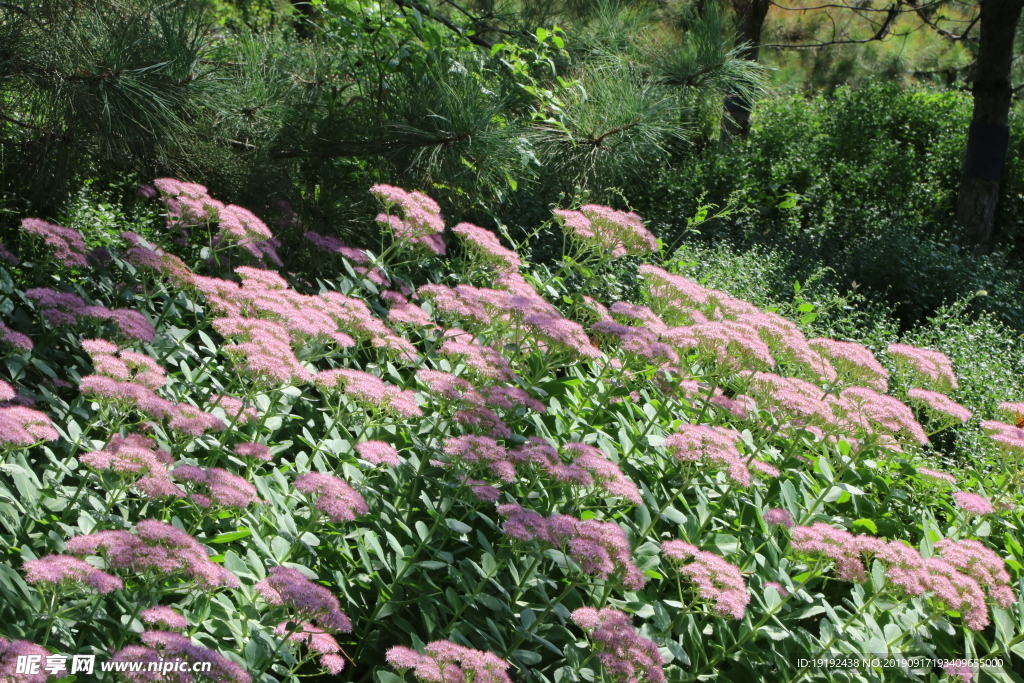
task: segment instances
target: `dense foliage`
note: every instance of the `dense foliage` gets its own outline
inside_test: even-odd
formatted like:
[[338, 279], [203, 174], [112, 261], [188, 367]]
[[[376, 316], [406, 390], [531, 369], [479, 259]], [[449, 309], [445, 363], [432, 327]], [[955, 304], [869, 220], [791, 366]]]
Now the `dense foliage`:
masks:
[[[28, 217], [3, 253], [3, 340], [9, 381], [1, 385], [0, 532], [7, 561], [0, 566], [0, 676], [19, 681], [55, 681], [69, 672], [15, 673], [19, 656], [96, 654], [98, 680], [102, 663], [181, 658], [210, 663], [209, 681], [292, 681], [307, 675], [360, 681], [524, 681], [845, 680], [968, 679], [981, 673], [969, 665], [843, 669], [800, 666], [798, 659], [852, 653], [1002, 660], [984, 673], [1002, 680], [1019, 670], [1024, 614], [1020, 484], [1024, 385], [1018, 359], [1003, 353], [1014, 337], [990, 318], [972, 322], [955, 307], [903, 340], [871, 314], [812, 285], [781, 301], [741, 267], [760, 257], [665, 250], [636, 215], [591, 204], [554, 212], [567, 244], [557, 272], [535, 265], [490, 232], [466, 223], [450, 226], [425, 194], [377, 184], [382, 249], [360, 250], [310, 231], [302, 242], [325, 267], [316, 278], [280, 265], [293, 259], [258, 216], [211, 198], [204, 187], [163, 178], [141, 190], [151, 205], [132, 222], [116, 215], [91, 234]], [[713, 287], [718, 283], [757, 299], [762, 308]], [[853, 326], [871, 348], [842, 340]], [[88, 225], [104, 212], [85, 202]]]

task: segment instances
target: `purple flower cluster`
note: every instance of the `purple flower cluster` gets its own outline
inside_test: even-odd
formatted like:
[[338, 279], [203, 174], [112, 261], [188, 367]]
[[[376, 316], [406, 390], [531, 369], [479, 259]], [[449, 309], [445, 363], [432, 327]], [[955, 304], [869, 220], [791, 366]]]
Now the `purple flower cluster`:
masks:
[[25, 296], [35, 302], [40, 308], [44, 319], [49, 324], [55, 326], [78, 324], [80, 318], [87, 318], [99, 320], [109, 320], [115, 323], [119, 336], [127, 340], [152, 342], [155, 337], [155, 328], [141, 312], [130, 309], [109, 309], [103, 306], [89, 305], [78, 295], [67, 292], [58, 292], [49, 288], [33, 288], [25, 291]]
[[97, 569], [81, 559], [66, 555], [50, 555], [36, 560], [26, 561], [23, 566], [26, 582], [34, 584], [41, 583], [57, 586], [71, 584], [85, 584], [103, 595], [123, 588], [123, 582], [117, 577]]
[[364, 264], [369, 262], [369, 256], [362, 250], [346, 246], [338, 239], [332, 236], [321, 235], [315, 232], [309, 231], [304, 234], [304, 237], [320, 250], [338, 254], [348, 259], [356, 264]]
[[812, 527], [794, 527], [791, 539], [791, 549], [803, 554], [827, 558], [835, 563], [837, 576], [843, 580], [861, 582], [866, 580], [865, 558], [874, 558], [887, 566], [886, 577], [906, 594], [914, 596], [929, 596], [949, 610], [963, 611], [966, 625], [973, 630], [982, 630], [989, 622], [985, 589], [995, 602], [1005, 608], [1016, 601], [1003, 561], [977, 541], [940, 540], [934, 547], [942, 556], [923, 558], [916, 549], [899, 541], [888, 541], [864, 535], [855, 536], [846, 531], [817, 522]]
[[369, 508], [362, 496], [344, 481], [332, 475], [316, 472], [310, 472], [300, 476], [293, 482], [296, 489], [306, 494], [319, 496], [314, 504], [314, 508], [324, 513], [327, 517], [336, 522], [352, 521], [358, 516], [368, 512]]
[[275, 606], [286, 606], [293, 610], [297, 616], [303, 619], [314, 621], [319, 628], [333, 632], [351, 632], [352, 626], [351, 621], [341, 609], [338, 599], [326, 588], [311, 581], [296, 569], [280, 566], [271, 567], [266, 578], [255, 585], [255, 589], [269, 604]]
[[128, 477], [137, 477], [134, 486], [148, 498], [154, 499], [164, 497], [184, 498], [185, 493], [172, 482], [166, 466], [173, 461], [170, 453], [161, 449], [154, 450], [154, 440], [135, 434], [124, 437], [117, 435], [112, 436], [107, 446], [102, 450], [85, 453], [80, 458], [82, 463], [96, 470], [111, 470], [116, 473]]
[[49, 650], [39, 645], [23, 640], [12, 641], [0, 636], [0, 680], [4, 683], [46, 683], [50, 676], [42, 667], [37, 674], [26, 674], [18, 671], [18, 662], [20, 657], [36, 656], [41, 658], [40, 661], [44, 661], [47, 656], [51, 654]]
[[422, 683], [512, 683], [506, 672], [511, 664], [490, 652], [477, 650], [458, 645], [448, 640], [428, 642], [424, 655], [404, 646], [394, 646], [385, 653], [387, 663], [401, 672], [412, 669], [414, 677]]
[[113, 569], [123, 569], [136, 574], [150, 572], [166, 575], [182, 574], [202, 586], [209, 588], [223, 586], [234, 588], [239, 586], [238, 580], [231, 572], [211, 561], [202, 545], [187, 533], [169, 524], [151, 519], [138, 522], [135, 535], [125, 530], [109, 530], [73, 537], [67, 543], [67, 551], [75, 556], [102, 555]]
[[572, 621], [589, 634], [597, 646], [599, 659], [613, 681], [624, 683], [638, 683], [642, 679], [650, 683], [665, 683], [664, 662], [656, 643], [639, 635], [634, 628], [630, 618], [626, 613], [610, 608], [598, 610], [590, 607], [581, 607], [569, 614]]
[[344, 669], [345, 661], [341, 655], [336, 654], [342, 650], [334, 637], [326, 631], [310, 623], [302, 622], [286, 621], [278, 624], [272, 632], [279, 637], [287, 636], [288, 641], [305, 644], [309, 650], [320, 655], [319, 664], [332, 675], [336, 675]]
[[255, 487], [245, 479], [220, 468], [213, 468], [206, 470], [190, 465], [180, 465], [173, 470], [174, 479], [190, 482], [206, 492], [206, 494], [192, 493], [191, 498], [195, 503], [202, 507], [220, 506], [244, 509], [257, 498]]
[[508, 362], [496, 348], [482, 344], [471, 334], [459, 328], [445, 330], [444, 335], [445, 339], [439, 350], [440, 355], [457, 359], [461, 359], [474, 374], [487, 381], [509, 381], [515, 378], [515, 374]]
[[161, 627], [165, 630], [178, 631], [183, 631], [187, 629], [189, 624], [186, 618], [176, 611], [169, 607], [158, 605], [141, 611], [139, 615], [143, 622]]
[[595, 520], [582, 520], [566, 515], [555, 514], [547, 518], [516, 504], [504, 504], [497, 507], [498, 513], [507, 518], [504, 530], [509, 536], [522, 541], [538, 540], [563, 549], [580, 567], [584, 573], [607, 579], [614, 574], [619, 575], [624, 586], [631, 590], [640, 590], [646, 583], [646, 578], [642, 571], [633, 563], [629, 543], [622, 528], [613, 522], [603, 522]]
[[715, 610], [719, 615], [736, 619], [742, 619], [750, 597], [739, 569], [713, 553], [702, 551], [692, 545], [679, 540], [673, 540], [662, 543], [662, 553], [667, 558], [680, 563], [692, 559], [693, 561], [680, 567], [679, 571], [690, 578], [698, 587], [701, 598], [713, 602]]
[[189, 671], [152, 672], [147, 671], [149, 662], [184, 660], [194, 663], [207, 662], [211, 664], [210, 670], [204, 673], [204, 677], [217, 683], [251, 683], [251, 677], [242, 666], [226, 658], [215, 651], [193, 643], [186, 635], [173, 631], [145, 631], [140, 635], [144, 646], [134, 645], [127, 646], [111, 657], [110, 662], [143, 662], [142, 672], [129, 672], [124, 674], [125, 678], [134, 683], [164, 681], [175, 683], [194, 683], [195, 679]]
[[185, 228], [213, 221], [218, 221], [219, 230], [216, 241], [224, 241], [242, 247], [260, 263], [268, 261], [280, 266], [282, 262], [275, 251], [280, 243], [265, 224], [249, 210], [235, 205], [225, 205], [209, 196], [205, 187], [194, 183], [188, 183], [169, 178], [160, 178], [153, 183], [160, 192], [168, 210], [168, 227]]
[[37, 218], [26, 218], [22, 220], [21, 227], [25, 232], [42, 237], [47, 245], [53, 252], [55, 258], [66, 266], [84, 268], [88, 266], [85, 243], [81, 233], [76, 230], [59, 226]]

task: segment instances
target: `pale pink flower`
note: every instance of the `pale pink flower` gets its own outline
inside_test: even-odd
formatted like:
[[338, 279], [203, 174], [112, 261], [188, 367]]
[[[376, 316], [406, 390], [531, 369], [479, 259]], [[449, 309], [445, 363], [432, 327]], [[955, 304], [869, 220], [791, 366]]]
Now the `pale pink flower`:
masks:
[[916, 469], [918, 474], [927, 479], [938, 482], [944, 482], [952, 485], [956, 485], [956, 478], [950, 474], [920, 467]]
[[176, 611], [169, 607], [158, 605], [141, 611], [139, 615], [142, 621], [147, 623], [152, 624], [167, 630], [178, 631], [183, 631], [187, 629], [189, 624], [186, 618]]
[[972, 411], [950, 399], [945, 394], [918, 388], [911, 388], [908, 392], [908, 396], [934, 413], [952, 418], [959, 423], [965, 422], [972, 417]]
[[859, 344], [827, 338], [817, 338], [809, 340], [808, 344], [829, 359], [844, 384], [864, 385], [882, 393], [887, 392], [889, 373], [878, 361], [869, 349]]
[[792, 528], [795, 524], [794, 518], [790, 512], [781, 508], [773, 508], [764, 513], [763, 517], [766, 523], [773, 525], [785, 526], [787, 528]]
[[395, 466], [399, 465], [401, 462], [398, 452], [391, 444], [381, 441], [367, 441], [357, 444], [355, 448], [358, 453], [360, 458], [373, 464]]
[[917, 377], [945, 392], [959, 387], [958, 382], [952, 367], [952, 361], [944, 354], [940, 352], [904, 344], [895, 343], [888, 346], [888, 352], [899, 362], [910, 369]]
[[979, 494], [965, 491], [960, 491], [953, 494], [954, 500], [957, 506], [972, 514], [981, 515], [990, 514], [994, 512], [994, 508], [989, 500]]
[[318, 496], [314, 508], [324, 513], [335, 522], [353, 521], [357, 516], [367, 513], [369, 508], [362, 496], [341, 479], [324, 473], [310, 472], [297, 478], [294, 484], [296, 489], [306, 494]]
[[483, 261], [492, 265], [501, 270], [517, 271], [522, 263], [515, 252], [502, 246], [496, 235], [492, 232], [469, 223], [458, 223], [451, 231], [460, 237], [465, 248]]
[[272, 455], [268, 446], [260, 443], [243, 442], [236, 445], [233, 451], [237, 454], [244, 457], [251, 457], [257, 460], [268, 462], [272, 460]]
[[688, 576], [698, 586], [700, 597], [713, 603], [718, 614], [736, 619], [742, 619], [750, 597], [739, 569], [713, 553], [702, 551], [692, 545], [679, 540], [672, 540], [662, 543], [662, 555], [681, 564], [692, 558], [693, 561], [680, 567], [680, 572]]

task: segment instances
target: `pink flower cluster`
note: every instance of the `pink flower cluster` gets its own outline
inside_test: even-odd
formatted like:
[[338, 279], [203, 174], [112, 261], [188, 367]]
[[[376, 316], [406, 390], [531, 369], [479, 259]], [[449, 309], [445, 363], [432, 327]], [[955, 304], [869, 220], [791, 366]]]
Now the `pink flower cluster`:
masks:
[[124, 674], [125, 678], [133, 683], [147, 681], [169, 681], [173, 683], [194, 683], [195, 679], [190, 672], [182, 671], [151, 673], [146, 671], [149, 662], [184, 660], [195, 663], [208, 661], [212, 666], [203, 676], [218, 683], [251, 683], [251, 677], [242, 666], [226, 658], [215, 651], [193, 643], [186, 635], [173, 631], [145, 631], [140, 635], [144, 646], [136, 645], [128, 645], [111, 657], [110, 662], [143, 662], [142, 672], [129, 672]]
[[989, 622], [985, 590], [996, 603], [1005, 608], [1016, 601], [1003, 561], [977, 541], [955, 541], [948, 539], [937, 542], [934, 547], [942, 556], [925, 558], [915, 549], [899, 541], [888, 541], [868, 536], [857, 536], [819, 522], [810, 527], [795, 527], [791, 539], [791, 549], [812, 556], [824, 556], [835, 563], [837, 575], [843, 580], [862, 582], [866, 580], [865, 557], [872, 557], [887, 565], [886, 577], [906, 594], [914, 596], [930, 596], [948, 609], [963, 611], [967, 626], [973, 630], [982, 630]]
[[191, 499], [201, 507], [221, 506], [244, 509], [257, 498], [255, 487], [245, 479], [220, 468], [212, 468], [206, 470], [190, 465], [180, 465], [173, 470], [174, 479], [190, 482], [207, 493], [203, 494], [192, 492]]
[[326, 392], [330, 390], [339, 390], [361, 407], [375, 411], [390, 412], [402, 417], [417, 417], [423, 414], [416, 401], [415, 392], [410, 390], [401, 390], [394, 386], [386, 383], [374, 375], [359, 370], [344, 369], [323, 370], [311, 379], [317, 387]]
[[1019, 428], [1014, 424], [1008, 424], [996, 421], [989, 420], [981, 422], [981, 426], [985, 431], [989, 433], [991, 439], [999, 446], [1015, 452], [1024, 451], [1024, 429]]
[[952, 485], [956, 485], [956, 479], [954, 476], [947, 473], [937, 471], [926, 468], [917, 468], [917, 473], [927, 479], [938, 482], [943, 482]]
[[888, 389], [888, 372], [869, 349], [859, 344], [826, 338], [815, 338], [808, 341], [810, 346], [828, 358], [844, 384], [849, 385], [864, 385], [884, 394]]
[[273, 273], [252, 268], [240, 267], [235, 270], [243, 279], [243, 285], [215, 278], [195, 277], [194, 283], [221, 317], [213, 324], [224, 336], [240, 338], [240, 343], [224, 348], [227, 352], [246, 359], [246, 363], [256, 374], [276, 383], [309, 381], [311, 376], [292, 351], [292, 345], [321, 344], [334, 344], [342, 348], [354, 346], [357, 340], [367, 340], [374, 346], [392, 351], [406, 361], [416, 362], [418, 355], [413, 345], [393, 332], [379, 319], [374, 316], [365, 302], [336, 292], [328, 292], [318, 296], [303, 295], [291, 289], [283, 278]]
[[326, 588], [311, 581], [296, 569], [280, 566], [271, 567], [266, 578], [256, 584], [255, 588], [268, 604], [275, 606], [285, 606], [291, 608], [297, 616], [303, 619], [315, 621], [319, 628], [334, 632], [351, 632], [352, 626], [351, 621], [341, 609], [338, 599]]
[[49, 288], [33, 288], [25, 291], [25, 296], [35, 302], [41, 309], [42, 314], [47, 323], [54, 326], [78, 324], [80, 318], [89, 318], [99, 320], [112, 320], [117, 328], [119, 336], [127, 340], [152, 342], [155, 337], [155, 329], [142, 312], [130, 309], [109, 309], [103, 306], [89, 305], [78, 295], [67, 292], [58, 292]]
[[994, 512], [994, 507], [988, 499], [976, 493], [964, 491], [958, 491], [952, 495], [957, 506], [971, 514], [980, 515], [990, 514]]
[[332, 475], [318, 472], [309, 472], [298, 477], [294, 483], [296, 489], [306, 494], [318, 496], [313, 508], [325, 514], [328, 518], [336, 522], [352, 521], [358, 516], [368, 512], [369, 508], [362, 496], [344, 481]]
[[440, 403], [457, 409], [452, 418], [460, 424], [470, 426], [495, 438], [506, 438], [511, 436], [511, 431], [492, 409], [486, 407], [487, 400], [466, 380], [445, 372], [430, 370], [419, 370], [416, 374], [417, 378]]
[[444, 331], [445, 340], [439, 350], [439, 354], [454, 359], [461, 359], [474, 374], [485, 380], [498, 382], [513, 380], [515, 374], [508, 362], [497, 349], [480, 343], [476, 337], [462, 329], [455, 328]]
[[143, 622], [161, 627], [165, 630], [178, 631], [183, 631], [187, 629], [189, 624], [186, 618], [172, 608], [166, 606], [158, 605], [141, 611], [139, 617]]
[[389, 665], [401, 672], [411, 669], [415, 678], [423, 683], [512, 683], [506, 672], [511, 664], [490, 652], [477, 650], [458, 645], [447, 640], [429, 642], [424, 649], [424, 655], [403, 646], [394, 646], [386, 652], [385, 657]]
[[[59, 434], [53, 426], [52, 420], [42, 412], [24, 406], [8, 404], [0, 407], [0, 449], [17, 449], [30, 447], [43, 441], [52, 441], [59, 438]], [[6, 393], [10, 398], [2, 399], [6, 401], [16, 398], [13, 389], [5, 383]]]
[[664, 660], [656, 643], [639, 635], [633, 627], [630, 617], [624, 612], [610, 608], [598, 610], [590, 607], [581, 607], [569, 614], [572, 621], [589, 634], [597, 646], [599, 659], [613, 681], [624, 683], [638, 683], [641, 679], [650, 683], [664, 683], [666, 679], [664, 673]]
[[613, 574], [620, 575], [622, 584], [632, 590], [638, 590], [646, 584], [646, 578], [642, 571], [633, 563], [629, 543], [622, 528], [612, 522], [602, 522], [595, 520], [582, 520], [566, 515], [554, 514], [547, 518], [516, 504], [504, 504], [497, 507], [498, 513], [507, 518], [504, 530], [509, 536], [522, 541], [538, 540], [563, 549], [578, 564], [584, 573], [607, 579]]
[[4, 244], [0, 243], [0, 261], [4, 261], [12, 265], [17, 265], [21, 262], [19, 260]]
[[40, 657], [40, 661], [45, 662], [45, 658], [52, 653], [40, 645], [23, 640], [12, 641], [0, 636], [0, 680], [4, 683], [46, 683], [50, 676], [41, 666], [37, 674], [26, 674], [18, 671], [19, 658], [30, 656]]
[[491, 231], [463, 221], [452, 228], [452, 232], [461, 238], [464, 248], [478, 259], [491, 266], [497, 271], [518, 271], [521, 265], [521, 261], [515, 251], [503, 247], [495, 234]]
[[698, 424], [684, 424], [679, 427], [677, 432], [665, 438], [664, 445], [681, 462], [692, 462], [707, 460], [726, 467], [727, 476], [742, 486], [749, 486], [751, 482], [751, 471], [759, 471], [771, 476], [779, 476], [779, 471], [766, 463], [753, 459], [748, 467], [747, 460], [738, 452], [737, 445], [741, 438], [739, 433], [727, 428]]
[[951, 418], [959, 423], [965, 422], [971, 419], [972, 413], [969, 409], [951, 400], [944, 394], [938, 392], [917, 388], [911, 388], [908, 392], [908, 396], [930, 411], [937, 414]]
[[679, 571], [690, 578], [697, 586], [702, 599], [713, 602], [715, 611], [721, 616], [742, 619], [750, 597], [739, 569], [713, 553], [699, 550], [697, 547], [679, 540], [671, 540], [663, 543], [662, 552], [666, 558], [681, 563], [693, 559], [687, 564], [682, 564]]
[[398, 466], [402, 462], [396, 449], [390, 444], [382, 441], [374, 440], [358, 443], [355, 448], [360, 458], [376, 465], [381, 465]]
[[12, 330], [1, 322], [0, 325], [0, 340], [9, 347], [19, 352], [27, 352], [32, 350], [33, 344], [30, 338], [26, 335]]
[[122, 530], [109, 530], [73, 537], [67, 543], [67, 552], [75, 556], [102, 555], [113, 569], [125, 569], [135, 574], [151, 571], [159, 574], [172, 575], [180, 572], [200, 585], [209, 588], [221, 586], [236, 588], [240, 585], [237, 578], [226, 569], [210, 561], [204, 547], [187, 533], [169, 524], [151, 519], [138, 521], [135, 534]]
[[445, 442], [443, 452], [452, 462], [478, 463], [483, 464], [496, 476], [507, 482], [515, 481], [516, 469], [509, 457], [509, 452], [490, 437], [473, 435], [449, 437]]
[[283, 264], [275, 251], [280, 244], [266, 225], [248, 209], [234, 205], [225, 205], [209, 196], [205, 187], [194, 183], [188, 183], [169, 178], [160, 178], [153, 183], [160, 192], [168, 210], [168, 225], [172, 227], [189, 227], [216, 220], [220, 230], [215, 240], [228, 242], [242, 247], [260, 263], [270, 261], [279, 266]]
[[236, 426], [242, 426], [256, 419], [258, 414], [254, 407], [246, 407], [242, 400], [235, 397], [223, 395], [211, 395], [208, 402], [216, 408], [221, 408], [231, 423]]
[[381, 293], [381, 298], [392, 304], [388, 312], [388, 319], [392, 324], [405, 325], [418, 328], [424, 327], [429, 328], [437, 328], [430, 316], [420, 307], [412, 303], [400, 292], [389, 290]]
[[170, 428], [197, 437], [208, 431], [222, 431], [227, 425], [215, 416], [188, 404], [175, 404], [157, 395], [154, 391], [164, 385], [166, 381], [163, 368], [146, 355], [127, 350], [118, 351], [116, 346], [103, 340], [83, 340], [82, 346], [90, 354], [97, 374], [82, 377], [79, 387], [82, 393], [129, 410], [135, 409], [156, 420], [168, 419]]
[[839, 414], [842, 425], [848, 432], [858, 428], [867, 434], [873, 434], [877, 428], [894, 436], [902, 434], [923, 445], [928, 443], [928, 438], [922, 426], [916, 421], [910, 408], [894, 397], [879, 393], [865, 387], [850, 387], [840, 392], [839, 400], [834, 403], [834, 409]]
[[943, 353], [936, 351], [898, 343], [888, 345], [888, 351], [898, 362], [907, 367], [921, 380], [944, 392], [958, 388], [958, 381], [952, 367], [952, 361]]
[[252, 442], [244, 442], [236, 445], [233, 451], [238, 455], [244, 457], [250, 457], [265, 462], [270, 462], [273, 457], [268, 446], [264, 444]]
[[599, 205], [589, 204], [581, 207], [579, 211], [556, 209], [552, 212], [559, 220], [564, 230], [572, 235], [590, 249], [603, 254], [608, 253], [617, 258], [632, 253], [657, 251], [657, 240], [644, 226], [640, 216], [632, 212], [623, 212]]
[[123, 582], [117, 577], [97, 569], [81, 559], [66, 555], [50, 555], [36, 560], [26, 561], [23, 566], [26, 582], [33, 584], [42, 583], [55, 586], [71, 584], [85, 584], [103, 595], [123, 588]]
[[21, 229], [28, 233], [42, 237], [48, 247], [52, 248], [55, 258], [66, 266], [84, 268], [88, 266], [86, 255], [86, 247], [81, 233], [76, 230], [59, 226], [37, 218], [23, 218], [21, 225]]
[[123, 258], [138, 268], [165, 276], [178, 287], [192, 286], [195, 275], [179, 257], [154, 246], [145, 243], [140, 236], [132, 232], [123, 232], [120, 237], [130, 245], [122, 254]]
[[125, 437], [113, 434], [108, 445], [102, 450], [89, 452], [80, 456], [80, 462], [96, 470], [111, 470], [120, 475], [137, 478], [134, 485], [145, 496], [152, 499], [164, 497], [183, 498], [185, 493], [173, 483], [166, 466], [173, 461], [171, 454], [163, 449], [154, 450], [155, 442], [151, 439], [135, 434]]
[[[289, 641], [305, 644], [309, 650], [320, 655], [319, 664], [332, 675], [336, 675], [344, 669], [345, 661], [343, 657], [337, 653], [341, 651], [340, 646], [332, 635], [323, 629], [306, 622], [285, 621], [278, 624], [273, 631], [275, 635], [282, 637], [286, 635]], [[292, 624], [298, 625], [297, 629]]]
[[419, 191], [408, 192], [400, 188], [384, 184], [378, 184], [369, 189], [384, 205], [387, 212], [397, 207], [402, 213], [402, 217], [382, 213], [377, 216], [376, 221], [381, 224], [390, 228], [397, 239], [407, 241], [412, 244], [422, 244], [435, 254], [442, 255], [446, 253], [445, 244], [440, 234], [445, 230], [444, 222], [440, 214], [440, 208], [436, 202]]

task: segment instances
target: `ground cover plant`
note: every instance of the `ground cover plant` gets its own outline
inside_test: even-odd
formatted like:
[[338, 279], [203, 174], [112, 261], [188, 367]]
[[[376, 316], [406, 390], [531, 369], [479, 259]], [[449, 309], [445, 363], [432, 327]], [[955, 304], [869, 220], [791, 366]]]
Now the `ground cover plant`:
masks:
[[[184, 660], [210, 664], [207, 673], [168, 671], [158, 680], [422, 682], [762, 680], [1019, 680], [1024, 637], [1020, 492], [1024, 441], [1024, 390], [1017, 375], [976, 355], [1003, 353], [1004, 329], [990, 319], [965, 323], [952, 308], [914, 337], [899, 339], [892, 328], [862, 335], [816, 335], [817, 303], [760, 307], [678, 273], [694, 269], [688, 251], [669, 252], [637, 215], [591, 204], [552, 212], [566, 247], [554, 269], [536, 266], [489, 231], [467, 223], [448, 225], [430, 196], [385, 184], [367, 188], [379, 203], [380, 249], [356, 250], [334, 237], [306, 232], [304, 249], [336, 276], [312, 277], [281, 266], [291, 260], [266, 224], [249, 210], [217, 201], [201, 186], [164, 177], [139, 190], [160, 210], [159, 224], [127, 224], [118, 244], [98, 244], [80, 231], [28, 216], [2, 253], [2, 339], [7, 373], [0, 385], [0, 539], [0, 681], [157, 680], [153, 673], [106, 670], [120, 663]], [[799, 662], [870, 654], [877, 663], [847, 668]], [[72, 673], [70, 655], [96, 655], [96, 671]], [[936, 658], [901, 667], [888, 660], [909, 654]]]

